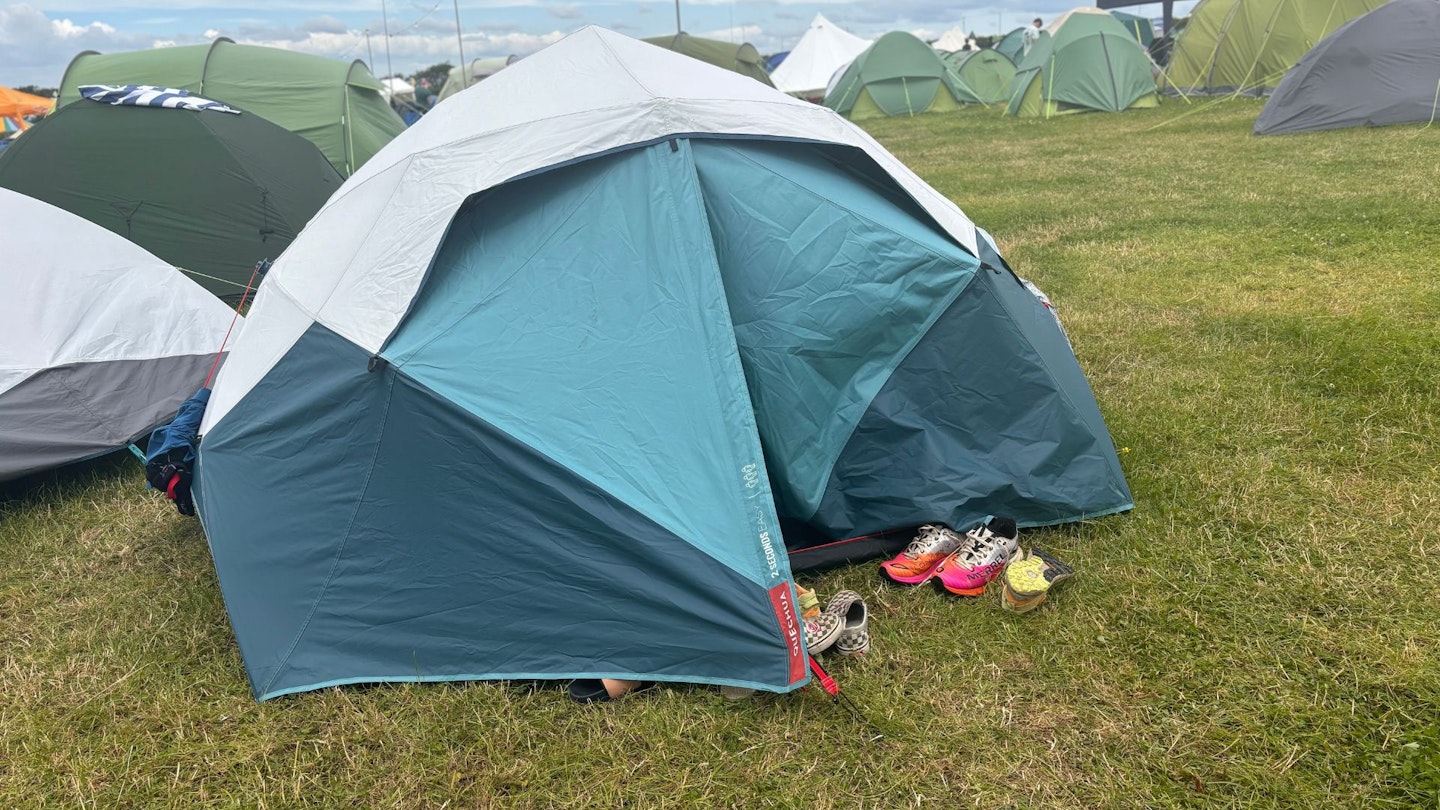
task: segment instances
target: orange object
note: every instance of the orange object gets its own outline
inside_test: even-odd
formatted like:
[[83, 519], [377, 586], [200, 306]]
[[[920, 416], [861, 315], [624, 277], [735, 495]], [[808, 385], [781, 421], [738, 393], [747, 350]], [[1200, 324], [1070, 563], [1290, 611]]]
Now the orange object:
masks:
[[20, 130], [27, 128], [23, 116], [44, 114], [50, 112], [53, 106], [53, 100], [25, 93], [6, 87], [0, 87], [0, 118], [9, 118], [18, 122]]

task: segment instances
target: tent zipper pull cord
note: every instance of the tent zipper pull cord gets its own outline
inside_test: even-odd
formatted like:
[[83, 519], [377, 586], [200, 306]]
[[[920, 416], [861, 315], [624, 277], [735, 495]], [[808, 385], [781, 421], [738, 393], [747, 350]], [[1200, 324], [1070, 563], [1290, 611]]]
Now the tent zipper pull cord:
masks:
[[254, 266], [250, 279], [246, 285], [240, 301], [236, 308], [234, 317], [223, 338], [202, 388], [210, 388], [228, 340], [239, 317], [246, 304], [257, 277], [270, 266], [268, 259], [263, 259]]
[[841, 691], [837, 682], [822, 668], [814, 657], [807, 654], [810, 669], [825, 692], [831, 696], [834, 703], [842, 707], [855, 720], [876, 733], [866, 741], [872, 743], [877, 742], [885, 738], [885, 733], [877, 724], [867, 718], [857, 704]]

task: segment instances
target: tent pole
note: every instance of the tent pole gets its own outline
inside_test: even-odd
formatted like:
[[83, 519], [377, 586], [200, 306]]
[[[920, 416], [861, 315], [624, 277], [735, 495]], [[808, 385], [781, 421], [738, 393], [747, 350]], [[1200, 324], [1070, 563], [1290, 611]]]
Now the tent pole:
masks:
[[390, 35], [388, 28], [388, 16], [385, 5], [384, 0], [381, 0], [382, 10], [382, 22], [386, 38], [385, 45], [387, 60], [387, 69], [386, 78], [393, 76], [393, 66], [391, 62], [390, 45], [389, 39]]
[[677, 35], [682, 33], [680, 6], [680, 0], [675, 0], [676, 30]]
[[466, 64], [463, 49], [463, 41], [460, 17], [458, 9], [458, 0], [452, 0], [454, 8], [457, 34], [457, 44], [459, 51], [459, 65], [461, 70], [462, 84], [462, 88], [468, 87], [468, 75], [470, 72]]

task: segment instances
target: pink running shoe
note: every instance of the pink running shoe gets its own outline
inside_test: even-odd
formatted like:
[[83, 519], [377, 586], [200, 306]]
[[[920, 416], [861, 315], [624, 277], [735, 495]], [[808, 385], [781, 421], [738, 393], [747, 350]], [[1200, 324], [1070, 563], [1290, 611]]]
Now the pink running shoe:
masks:
[[983, 593], [988, 583], [1000, 576], [1006, 565], [1019, 554], [1018, 531], [1014, 519], [1006, 517], [993, 517], [986, 523], [976, 527], [965, 535], [966, 544], [942, 562], [933, 575], [947, 592], [964, 596], [979, 596]]

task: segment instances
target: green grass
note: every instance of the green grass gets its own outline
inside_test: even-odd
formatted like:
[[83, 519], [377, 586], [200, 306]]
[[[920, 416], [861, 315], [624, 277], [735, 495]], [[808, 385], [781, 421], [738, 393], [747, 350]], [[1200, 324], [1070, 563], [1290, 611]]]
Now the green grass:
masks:
[[1262, 140], [1248, 134], [1257, 101], [1043, 121], [1013, 121], [984, 110], [871, 125], [880, 141], [996, 236], [1012, 265], [1055, 298], [1123, 457], [1138, 509], [1093, 523], [1027, 533], [1078, 566], [1082, 574], [1033, 615], [1009, 616], [994, 602], [882, 587], [871, 564], [829, 573], [810, 584], [859, 589], [872, 605], [876, 650], [864, 660], [835, 662], [833, 674], [890, 736], [877, 744], [816, 690], [731, 704], [707, 689], [670, 687], [608, 707], [576, 709], [555, 689], [491, 683], [335, 689], [255, 705], [250, 696], [200, 528], [144, 492], [133, 460], [108, 460], [48, 477], [0, 504], [0, 803], [10, 807], [583, 806], [616, 807], [1395, 807], [1440, 805], [1440, 548], [1440, 127], [1345, 131]]

